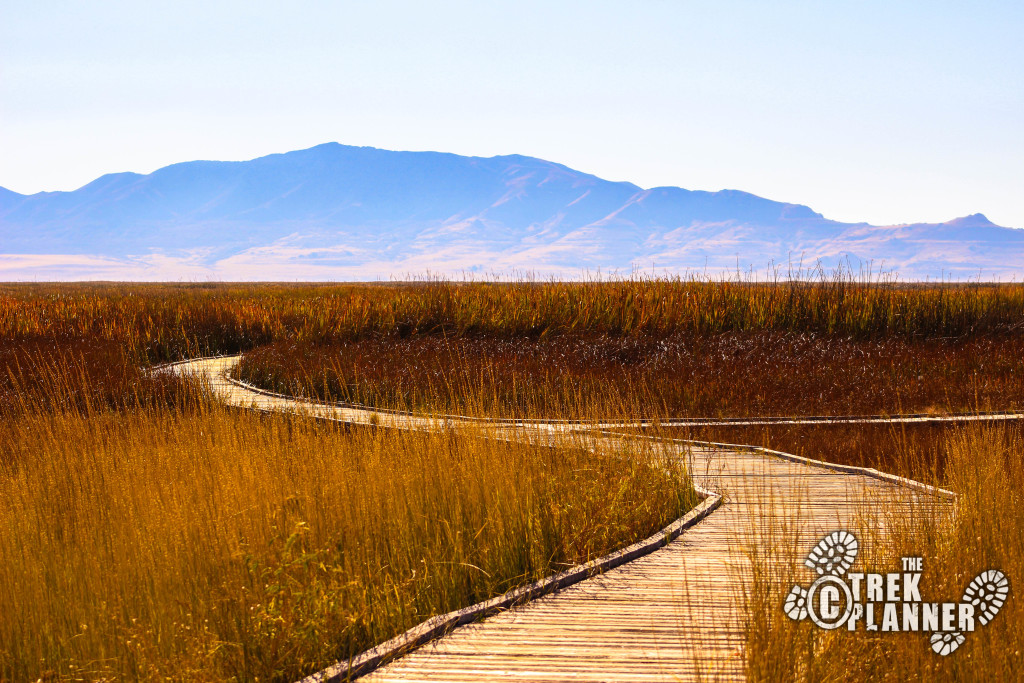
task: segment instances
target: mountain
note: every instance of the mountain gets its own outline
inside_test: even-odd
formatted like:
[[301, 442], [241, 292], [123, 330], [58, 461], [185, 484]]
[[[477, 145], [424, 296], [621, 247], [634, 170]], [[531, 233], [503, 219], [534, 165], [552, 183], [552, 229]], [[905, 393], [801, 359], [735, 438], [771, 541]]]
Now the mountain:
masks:
[[831, 221], [803, 205], [776, 202], [736, 190], [707, 192], [668, 187], [644, 189], [630, 183], [608, 181], [548, 161], [517, 155], [482, 158], [430, 152], [397, 152], [332, 143], [243, 162], [195, 161], [171, 165], [147, 175], [124, 173], [106, 175], [74, 191], [22, 195], [0, 188], [0, 279], [108, 278], [119, 279], [359, 279], [421, 273], [505, 273], [512, 271], [574, 275], [582, 269], [659, 271], [763, 269], [770, 263], [873, 263], [898, 270], [904, 277], [975, 276], [1007, 277], [1024, 271], [1024, 232], [994, 225], [979, 213], [945, 223], [880, 227]]

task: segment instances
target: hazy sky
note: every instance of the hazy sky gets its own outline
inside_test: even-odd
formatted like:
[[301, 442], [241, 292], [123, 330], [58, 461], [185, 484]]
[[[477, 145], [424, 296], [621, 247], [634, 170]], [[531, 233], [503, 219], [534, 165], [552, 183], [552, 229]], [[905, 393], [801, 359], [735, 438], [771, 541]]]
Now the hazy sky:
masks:
[[1024, 227], [1024, 5], [1019, 1], [818, 0], [814, 2], [706, 0], [401, 2], [397, 1], [193, 2], [6, 0], [0, 6], [0, 185], [23, 193], [75, 188], [108, 171], [148, 172], [167, 164], [192, 159], [242, 159], [334, 141], [392, 149], [435, 150], [474, 155], [521, 153], [549, 159], [613, 180], [711, 190], [734, 187], [779, 200], [805, 203], [833, 219], [879, 222], [938, 221], [980, 211], [999, 224]]

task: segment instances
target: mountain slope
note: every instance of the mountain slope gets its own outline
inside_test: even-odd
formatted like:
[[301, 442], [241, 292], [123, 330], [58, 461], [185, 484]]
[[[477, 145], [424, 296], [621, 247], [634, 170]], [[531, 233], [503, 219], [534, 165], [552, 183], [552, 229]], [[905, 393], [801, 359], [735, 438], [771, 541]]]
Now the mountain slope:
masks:
[[[429, 152], [398, 152], [332, 144], [240, 162], [197, 161], [175, 164], [146, 175], [123, 173], [106, 175], [74, 191], [20, 195], [0, 188], [0, 254], [76, 256], [67, 262], [101, 264], [84, 274], [71, 269], [66, 277], [89, 277], [121, 264], [125, 277], [168, 277], [280, 277], [341, 278], [426, 271], [529, 269], [540, 272], [593, 268], [609, 269], [765, 266], [771, 260], [883, 260], [916, 276], [983, 269], [1010, 262], [1013, 268], [1024, 266], [1024, 232], [997, 227], [978, 214], [939, 225], [923, 224], [885, 228], [829, 221], [806, 206], [776, 202], [739, 191], [703, 192], [670, 187], [643, 189], [630, 183], [610, 182], [548, 161], [516, 155], [484, 158]], [[60, 272], [57, 259], [0, 259], [0, 276], [16, 277], [48, 263], [39, 276]]]

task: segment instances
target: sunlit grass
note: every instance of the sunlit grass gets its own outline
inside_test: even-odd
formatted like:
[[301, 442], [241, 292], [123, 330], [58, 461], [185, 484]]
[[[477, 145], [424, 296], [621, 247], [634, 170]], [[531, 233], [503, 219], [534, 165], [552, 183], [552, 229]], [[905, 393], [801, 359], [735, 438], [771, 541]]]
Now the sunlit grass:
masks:
[[156, 362], [213, 353], [233, 353], [275, 341], [339, 342], [374, 334], [533, 337], [570, 332], [618, 336], [700, 335], [765, 330], [857, 338], [896, 337], [907, 339], [977, 335], [1018, 329], [1024, 310], [1024, 286], [967, 284], [911, 285], [839, 272], [811, 274], [808, 280], [776, 282], [718, 282], [692, 277], [595, 282], [458, 283], [439, 281], [411, 285], [312, 285], [120, 284], [0, 285], [0, 339], [34, 336], [59, 339], [92, 338], [115, 341], [140, 358]]
[[538, 339], [523, 337], [380, 336], [329, 344], [281, 341], [246, 352], [236, 372], [239, 379], [275, 392], [396, 409], [523, 418], [566, 418], [584, 412], [610, 419], [622, 416], [624, 406], [646, 417], [712, 417], [833, 415], [1009, 409], [1024, 404], [1024, 376], [1018, 361], [1024, 354], [1024, 337], [1017, 335], [956, 340], [854, 339], [762, 330], [701, 335], [655, 335], [598, 336], [572, 330]]
[[[754, 580], [747, 593], [747, 651], [748, 679], [754, 681], [795, 680], [878, 681], [939, 680], [1017, 681], [1024, 672], [1024, 613], [1015, 594], [1024, 570], [1024, 434], [1019, 427], [973, 425], [960, 430], [933, 433], [938, 443], [929, 447], [946, 451], [944, 485], [958, 494], [955, 510], [938, 511], [926, 505], [909, 514], [887, 512], [886, 500], [867, 500], [863, 527], [852, 531], [873, 538], [872, 553], [862, 562], [884, 572], [900, 566], [901, 556], [924, 557], [921, 591], [926, 600], [958, 601], [967, 585], [980, 571], [1001, 569], [1011, 581], [1010, 598], [990, 624], [978, 627], [958, 650], [943, 658], [930, 649], [926, 633], [877, 633], [819, 630], [806, 621], [790, 621], [782, 611], [783, 600], [796, 578], [796, 519], [776, 519], [770, 526], [779, 537], [772, 543], [746, 549], [754, 561]], [[922, 444], [905, 443], [897, 432], [888, 444], [913, 456]], [[885, 525], [887, 535], [876, 534], [879, 522]]]
[[[198, 386], [144, 370], [145, 348], [137, 345], [140, 317], [117, 317], [138, 302], [102, 287], [89, 287], [86, 295], [60, 310], [64, 294], [26, 299], [13, 318], [1, 318], [9, 333], [0, 343], [0, 680], [291, 680], [373, 646], [435, 614], [460, 608], [630, 544], [653, 533], [696, 504], [694, 492], [681, 466], [650, 450], [594, 453], [579, 442], [554, 446], [499, 441], [473, 429], [407, 433], [370, 428], [349, 430], [299, 417], [263, 416], [220, 407]], [[150, 338], [178, 340], [182, 354], [205, 346], [194, 330], [164, 320]], [[205, 303], [183, 291], [174, 319], [197, 320]], [[151, 287], [133, 316], [167, 295], [179, 289]]]
[[198, 403], [188, 409], [144, 408], [123, 412], [24, 413], [0, 425], [0, 680], [34, 680], [42, 676], [96, 679], [284, 680], [305, 674], [387, 639], [432, 615], [468, 605], [600, 555], [653, 533], [694, 504], [693, 495], [680, 468], [642, 453], [596, 455], [581, 446], [547, 447], [483, 439], [473, 432], [404, 433], [375, 430], [350, 432], [298, 418], [264, 417]]
[[[436, 613], [459, 607], [636, 540], [663, 525], [694, 503], [685, 474], [647, 452], [601, 456], [569, 443], [557, 449], [489, 440], [472, 431], [402, 434], [375, 429], [349, 432], [300, 418], [261, 417], [217, 407], [198, 389], [140, 369], [151, 363], [201, 355], [249, 352], [251, 378], [275, 389], [402, 407], [493, 415], [578, 418], [1004, 409], [1020, 405], [1024, 285], [902, 285], [835, 274], [799, 282], [712, 282], [684, 278], [619, 282], [371, 285], [3, 285], [0, 295], [0, 679], [285, 680], [364, 649]], [[818, 429], [687, 436], [758, 442], [812, 457], [827, 457], [941, 481], [964, 495], [954, 523], [920, 516], [896, 521], [890, 556], [914, 546], [949, 583], [934, 590], [956, 597], [981, 561], [1021, 576], [1021, 438], [1015, 430]], [[1021, 621], [1011, 602], [995, 622], [940, 671], [923, 643], [817, 635], [762, 616], [782, 605], [772, 573], [754, 585], [749, 663], [754, 680], [848, 676], [979, 678], [968, 665], [982, 659], [980, 678], [1012, 680], [1019, 671]]]

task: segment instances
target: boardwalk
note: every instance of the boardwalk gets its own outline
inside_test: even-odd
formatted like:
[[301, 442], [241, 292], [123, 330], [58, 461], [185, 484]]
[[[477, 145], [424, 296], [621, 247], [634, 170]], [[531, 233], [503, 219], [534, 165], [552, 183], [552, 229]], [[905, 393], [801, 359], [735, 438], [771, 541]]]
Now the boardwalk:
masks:
[[[795, 569], [797, 578], [810, 578], [799, 566], [810, 547], [827, 531], [862, 528], [864, 501], [885, 501], [890, 510], [929, 500], [942, 505], [944, 498], [864, 474], [840, 471], [772, 455], [719, 446], [670, 445], [687, 460], [695, 483], [725, 496], [724, 505], [659, 551], [546, 597], [458, 629], [367, 675], [366, 681], [619, 681], [738, 680], [744, 678], [742, 596], [750, 581], [750, 562], [744, 549], [779, 543], [773, 536], [778, 514], [799, 520], [776, 560]], [[179, 364], [175, 371], [204, 375], [222, 400], [231, 405], [262, 410], [306, 410], [323, 417], [355, 423], [371, 423], [406, 429], [426, 429], [439, 423], [428, 418], [304, 403], [252, 391], [224, 378], [238, 358], [223, 358]], [[503, 436], [554, 438], [582, 428], [576, 425], [540, 423], [527, 426], [495, 426]], [[607, 432], [594, 438], [594, 448], [608, 447], [622, 437]]]

